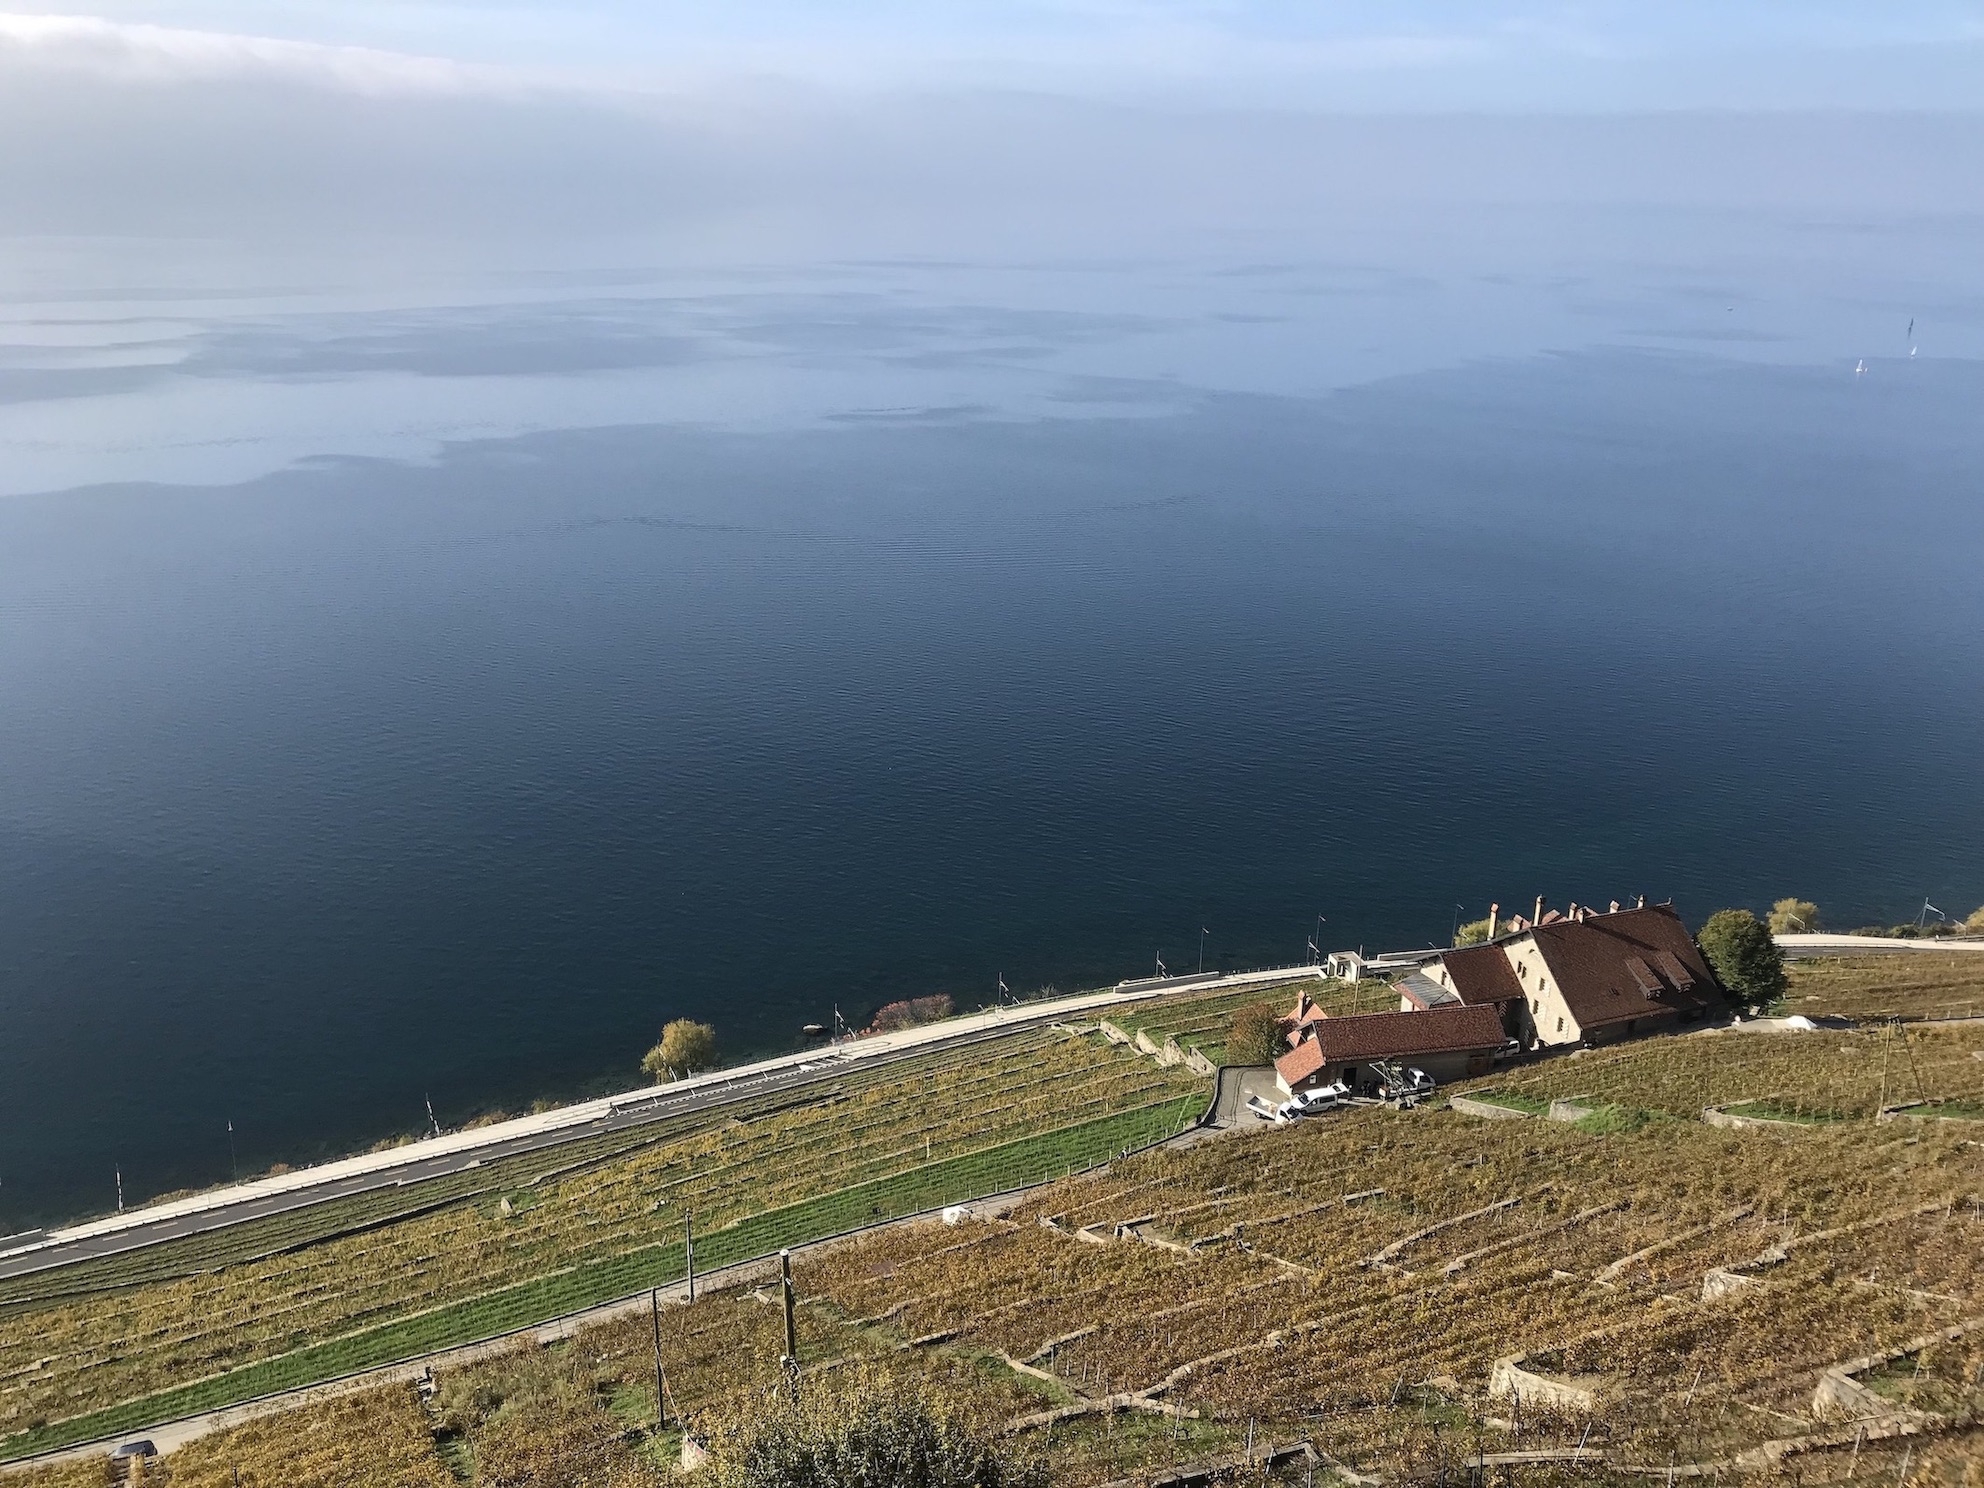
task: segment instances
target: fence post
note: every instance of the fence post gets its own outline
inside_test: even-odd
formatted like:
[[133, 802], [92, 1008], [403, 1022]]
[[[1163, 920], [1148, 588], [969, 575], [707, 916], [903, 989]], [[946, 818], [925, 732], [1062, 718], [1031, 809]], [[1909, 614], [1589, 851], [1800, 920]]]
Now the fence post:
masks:
[[660, 1344], [658, 1288], [651, 1289], [651, 1317], [654, 1365], [657, 1388], [657, 1407], [656, 1434], [660, 1433], [666, 1422], [666, 1391]]
[[791, 1250], [780, 1250], [781, 1284], [783, 1301], [786, 1366], [796, 1371], [797, 1355], [794, 1288], [791, 1271]]

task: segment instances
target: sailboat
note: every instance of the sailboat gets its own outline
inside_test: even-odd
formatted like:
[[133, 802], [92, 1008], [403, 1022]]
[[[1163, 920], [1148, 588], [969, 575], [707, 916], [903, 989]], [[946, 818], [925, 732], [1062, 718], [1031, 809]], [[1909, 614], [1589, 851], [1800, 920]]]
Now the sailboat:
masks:
[[1859, 359], [1854, 370], [1856, 376], [1861, 376], [1866, 373], [1867, 367], [1864, 359]]

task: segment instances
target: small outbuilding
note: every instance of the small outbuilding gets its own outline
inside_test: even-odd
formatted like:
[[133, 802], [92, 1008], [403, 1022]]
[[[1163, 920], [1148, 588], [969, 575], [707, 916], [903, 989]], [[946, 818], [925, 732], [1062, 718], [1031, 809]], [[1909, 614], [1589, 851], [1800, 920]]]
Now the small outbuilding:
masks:
[[1341, 1080], [1355, 1092], [1375, 1087], [1377, 1077], [1370, 1067], [1375, 1061], [1400, 1061], [1421, 1069], [1440, 1082], [1488, 1072], [1507, 1038], [1497, 1007], [1444, 1004], [1421, 1011], [1380, 1013], [1323, 1018], [1299, 1027], [1295, 1045], [1276, 1061], [1277, 1085], [1288, 1094]]

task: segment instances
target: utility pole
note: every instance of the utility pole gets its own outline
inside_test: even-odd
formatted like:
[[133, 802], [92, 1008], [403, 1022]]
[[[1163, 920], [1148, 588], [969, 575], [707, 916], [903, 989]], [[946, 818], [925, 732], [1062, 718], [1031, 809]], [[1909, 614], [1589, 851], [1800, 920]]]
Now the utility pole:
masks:
[[663, 1429], [666, 1419], [666, 1386], [660, 1347], [661, 1341], [659, 1318], [658, 1288], [651, 1289], [651, 1314], [654, 1366], [657, 1389], [657, 1417], [655, 1430], [657, 1434]]
[[1206, 939], [1209, 933], [1208, 929], [1202, 926], [1200, 937], [1198, 964], [1198, 974], [1203, 974], [1204, 964], [1204, 954]]
[[122, 1213], [125, 1207], [121, 1177], [121, 1166], [113, 1168], [116, 1186], [116, 1196], [117, 1212]]
[[695, 1299], [695, 1279], [693, 1237], [693, 1214], [685, 1210], [685, 1255], [688, 1302], [693, 1303]]
[[1453, 928], [1450, 938], [1450, 944], [1457, 942], [1458, 932], [1459, 915], [1465, 911], [1464, 906], [1458, 903], [1454, 903]]
[[423, 1095], [432, 1131], [432, 1135], [437, 1138], [442, 1134], [431, 1101], [431, 1096]]
[[234, 1131], [230, 1117], [226, 1122], [230, 1154], [231, 1175], [234, 1181], [238, 1182], [238, 1160], [236, 1154]]

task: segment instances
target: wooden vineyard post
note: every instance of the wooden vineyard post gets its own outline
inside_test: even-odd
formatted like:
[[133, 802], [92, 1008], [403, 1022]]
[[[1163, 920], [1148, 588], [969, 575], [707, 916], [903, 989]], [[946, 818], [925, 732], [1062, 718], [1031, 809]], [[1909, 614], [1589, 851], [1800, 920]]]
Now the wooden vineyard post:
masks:
[[1881, 1086], [1874, 1119], [1878, 1122], [1887, 1102], [1888, 1078], [1888, 1062], [1891, 1043], [1891, 1030], [1884, 1027], [1882, 1039], [1882, 1063]]
[[658, 1435], [666, 1423], [666, 1387], [660, 1346], [661, 1340], [659, 1318], [658, 1288], [651, 1290], [651, 1314], [654, 1368], [657, 1388], [657, 1414], [655, 1431]]
[[791, 1380], [795, 1396], [797, 1392], [798, 1365], [795, 1315], [795, 1297], [791, 1269], [791, 1250], [780, 1250], [781, 1285], [784, 1319], [785, 1354], [781, 1363]]
[[695, 1280], [693, 1238], [693, 1214], [685, 1209], [685, 1255], [687, 1290], [687, 1298], [690, 1303], [695, 1302]]

